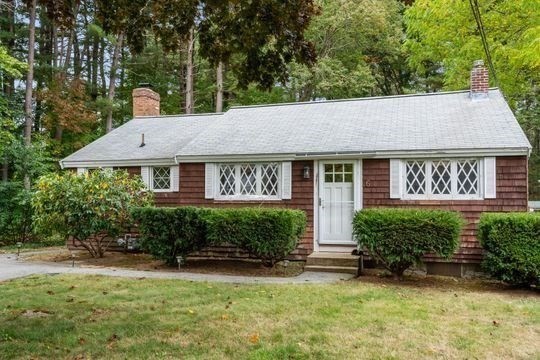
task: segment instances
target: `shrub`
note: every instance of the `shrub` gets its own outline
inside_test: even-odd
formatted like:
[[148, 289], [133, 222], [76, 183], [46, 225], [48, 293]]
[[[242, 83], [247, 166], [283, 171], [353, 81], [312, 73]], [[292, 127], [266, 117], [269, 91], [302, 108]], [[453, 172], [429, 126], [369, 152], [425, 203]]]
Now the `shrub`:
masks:
[[28, 242], [33, 240], [32, 225], [32, 210], [30, 204], [31, 193], [23, 188], [22, 182], [14, 182], [0, 183], [0, 246], [12, 245], [18, 242]]
[[193, 207], [163, 208], [148, 207], [134, 209], [132, 213], [139, 226], [139, 230], [141, 237], [141, 249], [148, 252], [157, 258], [165, 261], [168, 265], [172, 265], [176, 264], [178, 256], [185, 256], [190, 253], [201, 249], [208, 245], [206, 233], [206, 225], [205, 216], [211, 210]]
[[108, 246], [117, 236], [132, 224], [131, 209], [137, 206], [144, 206], [149, 204], [152, 198], [151, 193], [145, 192], [145, 186], [141, 179], [130, 177], [126, 171], [119, 171], [103, 170], [79, 175], [69, 172], [62, 174], [53, 174], [41, 177], [38, 182], [32, 200], [32, 206], [34, 210], [34, 221], [36, 229], [43, 233], [55, 233], [67, 238], [72, 237], [80, 242], [83, 247], [94, 257], [102, 257]]
[[480, 219], [478, 236], [481, 244], [486, 251], [483, 263], [484, 270], [497, 279], [519, 286], [540, 285], [540, 215], [536, 213], [485, 213]]
[[459, 236], [463, 223], [461, 216], [456, 212], [433, 210], [403, 209], [365, 209], [356, 213], [353, 224], [354, 233], [359, 245], [366, 247], [371, 255], [380, 262], [393, 274], [396, 279], [402, 279], [404, 271], [414, 264], [419, 263], [423, 255], [427, 253], [434, 253], [445, 258], [450, 258], [459, 245]]
[[237, 209], [214, 209], [207, 215], [208, 227], [208, 236], [210, 241], [215, 244], [229, 243], [237, 246], [247, 251], [258, 258], [262, 259], [266, 265], [273, 265], [278, 261], [283, 259], [296, 248], [298, 241], [305, 231], [306, 223], [306, 216], [304, 211], [284, 209], [241, 208]]

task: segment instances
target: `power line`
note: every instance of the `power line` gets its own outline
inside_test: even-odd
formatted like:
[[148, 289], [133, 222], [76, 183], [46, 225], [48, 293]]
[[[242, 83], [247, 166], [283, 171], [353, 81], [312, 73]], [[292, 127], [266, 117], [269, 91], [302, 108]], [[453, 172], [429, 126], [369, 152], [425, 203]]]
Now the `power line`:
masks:
[[495, 69], [493, 63], [489, 47], [487, 40], [487, 38], [482, 20], [478, 2], [478, 0], [468, 0], [477, 25], [478, 30], [480, 34], [481, 39], [484, 50], [489, 67], [496, 85], [499, 86], [498, 80]]

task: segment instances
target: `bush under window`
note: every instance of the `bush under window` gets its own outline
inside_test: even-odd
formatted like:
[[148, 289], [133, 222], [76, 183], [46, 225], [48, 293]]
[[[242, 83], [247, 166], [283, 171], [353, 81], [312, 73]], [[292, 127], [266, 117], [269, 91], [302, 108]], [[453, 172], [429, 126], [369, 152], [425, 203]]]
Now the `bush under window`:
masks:
[[155, 257], [164, 261], [169, 265], [175, 265], [177, 262], [177, 257], [184, 257], [190, 253], [201, 249], [209, 245], [206, 234], [206, 225], [205, 216], [210, 210], [201, 208], [189, 207], [165, 208], [145, 207], [147, 208], [138, 208], [133, 211], [133, 215], [139, 226], [139, 230], [141, 237], [140, 245], [142, 250], [151, 254]]
[[485, 213], [480, 219], [478, 236], [481, 244], [486, 251], [483, 263], [484, 270], [494, 277], [511, 284], [521, 286], [540, 285], [540, 214], [534, 213]]
[[210, 212], [207, 217], [208, 225], [208, 236], [211, 242], [217, 244], [233, 244], [247, 251], [258, 258], [262, 259], [265, 264], [272, 265], [283, 259], [295, 249], [306, 228], [306, 216], [304, 212], [299, 210], [250, 208], [241, 208], [239, 209], [217, 209]]
[[141, 248], [158, 258], [164, 260], [170, 265], [174, 265], [178, 256], [184, 257], [190, 253], [200, 250], [206, 246], [228, 244], [235, 245], [247, 251], [267, 264], [273, 265], [278, 261], [283, 259], [293, 251], [305, 230], [306, 222], [306, 216], [304, 212], [298, 210], [278, 209], [245, 208], [235, 209], [210, 209], [190, 207], [181, 207], [177, 208], [140, 208], [133, 211], [134, 217], [138, 223], [141, 236]]
[[393, 209], [379, 208], [377, 209], [365, 209], [356, 213], [353, 225], [354, 233], [359, 245], [365, 247], [374, 258], [393, 274], [396, 279], [402, 279], [404, 271], [414, 264], [420, 263], [422, 256], [428, 253], [434, 253], [444, 258], [450, 258], [459, 245], [459, 236], [463, 223], [461, 216], [455, 212], [435, 210], [401, 209]]

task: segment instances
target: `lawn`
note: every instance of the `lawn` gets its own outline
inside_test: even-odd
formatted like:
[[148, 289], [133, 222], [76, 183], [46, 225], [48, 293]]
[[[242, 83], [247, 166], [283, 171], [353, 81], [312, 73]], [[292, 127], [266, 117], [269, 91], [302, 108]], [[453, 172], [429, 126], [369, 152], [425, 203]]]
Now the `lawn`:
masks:
[[540, 358], [540, 297], [532, 292], [452, 286], [450, 281], [428, 286], [398, 285], [389, 281], [351, 281], [330, 285], [246, 285], [199, 283], [173, 280], [135, 279], [89, 276], [56, 275], [30, 277], [0, 284], [0, 358], [152, 358], [257, 359], [438, 358]]

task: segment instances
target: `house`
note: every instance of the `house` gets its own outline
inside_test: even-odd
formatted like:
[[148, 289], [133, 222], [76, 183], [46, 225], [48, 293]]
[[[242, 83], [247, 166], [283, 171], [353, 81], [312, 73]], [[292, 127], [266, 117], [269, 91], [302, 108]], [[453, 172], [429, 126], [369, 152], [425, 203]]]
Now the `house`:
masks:
[[[476, 238], [476, 224], [482, 212], [528, 211], [527, 162], [531, 146], [500, 91], [488, 88], [488, 73], [482, 61], [476, 61], [471, 72], [471, 89], [465, 91], [270, 105], [232, 107], [227, 113], [180, 116], [159, 116], [159, 94], [145, 87], [133, 90], [135, 118], [61, 161], [62, 168], [76, 168], [80, 172], [99, 167], [123, 168], [142, 177], [150, 189], [155, 190], [157, 204], [163, 206], [195, 205], [220, 207], [247, 206], [285, 207], [304, 210], [308, 216], [307, 233], [290, 257], [305, 260], [310, 254], [348, 253], [355, 248], [351, 223], [354, 211], [370, 207], [411, 207], [449, 209], [462, 212], [468, 223], [461, 236], [461, 246], [450, 262], [428, 254], [424, 259], [428, 271], [434, 273], [462, 274], [478, 265], [482, 258], [482, 250]], [[227, 247], [210, 249], [198, 255], [231, 256], [248, 256]]]

